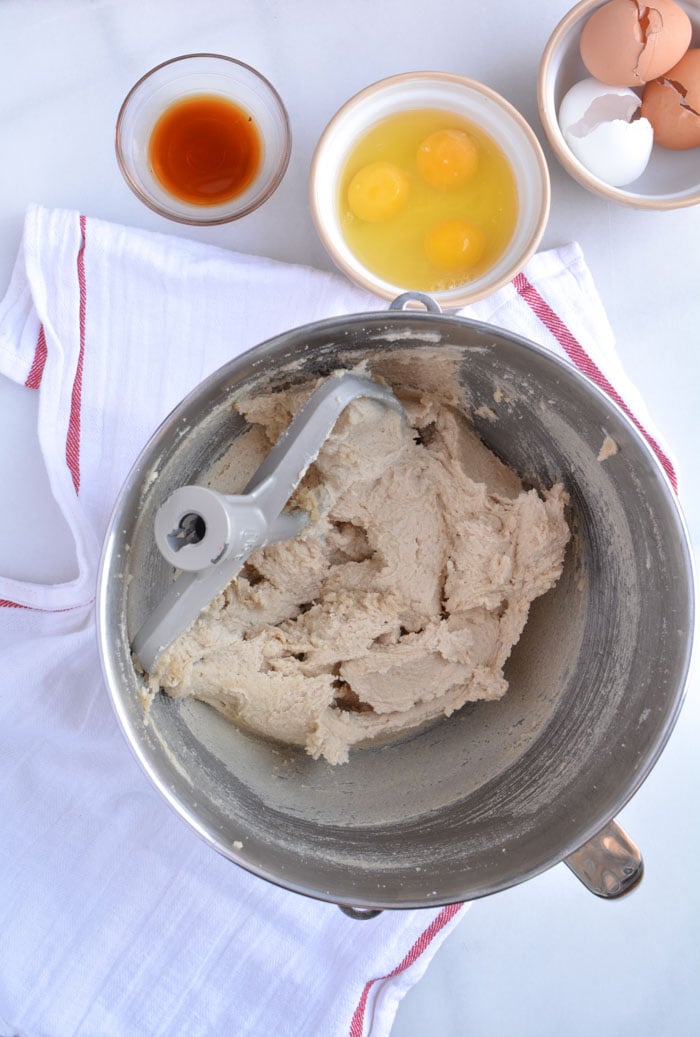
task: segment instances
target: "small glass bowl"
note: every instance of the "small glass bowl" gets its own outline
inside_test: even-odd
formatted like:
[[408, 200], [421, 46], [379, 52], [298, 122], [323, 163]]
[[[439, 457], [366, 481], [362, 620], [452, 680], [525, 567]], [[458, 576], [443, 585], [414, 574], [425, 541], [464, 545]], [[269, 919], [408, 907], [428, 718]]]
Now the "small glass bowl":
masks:
[[[190, 225], [211, 225], [229, 222], [250, 213], [270, 197], [281, 181], [288, 165], [291, 148], [291, 135], [288, 115], [280, 96], [268, 80], [251, 67], [235, 59], [217, 54], [197, 53], [174, 58], [160, 64], [144, 75], [131, 89], [123, 102], [117, 119], [115, 144], [118, 163], [129, 186], [144, 204], [166, 218]], [[223, 96], [248, 112], [256, 125], [261, 138], [262, 152], [260, 168], [252, 183], [240, 194], [227, 201], [209, 205], [192, 204], [181, 200], [168, 192], [155, 176], [149, 162], [149, 143], [154, 126], [166, 108], [188, 96], [201, 94]]]

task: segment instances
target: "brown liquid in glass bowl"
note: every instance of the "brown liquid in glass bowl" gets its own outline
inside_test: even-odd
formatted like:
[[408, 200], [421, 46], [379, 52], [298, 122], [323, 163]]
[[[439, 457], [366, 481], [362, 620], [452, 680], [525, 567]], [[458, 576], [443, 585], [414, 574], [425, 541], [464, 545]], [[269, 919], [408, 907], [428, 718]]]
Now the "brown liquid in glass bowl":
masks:
[[260, 134], [250, 114], [229, 99], [216, 95], [203, 94], [189, 96], [170, 105], [158, 119], [151, 134], [148, 150], [149, 162], [154, 175], [168, 193], [186, 203], [203, 206], [216, 205], [229, 201], [243, 193], [256, 177], [261, 166], [262, 146]]

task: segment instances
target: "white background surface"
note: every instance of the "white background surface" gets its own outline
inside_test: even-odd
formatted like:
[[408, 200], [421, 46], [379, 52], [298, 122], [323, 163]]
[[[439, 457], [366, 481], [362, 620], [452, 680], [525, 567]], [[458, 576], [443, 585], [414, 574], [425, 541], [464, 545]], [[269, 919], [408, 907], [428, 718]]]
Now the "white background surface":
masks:
[[[294, 0], [219, 0], [0, 0], [0, 293], [4, 292], [19, 241], [25, 206], [31, 202], [79, 209], [89, 215], [199, 239], [234, 249], [331, 269], [309, 219], [306, 180], [313, 147], [327, 120], [350, 95], [378, 78], [414, 69], [443, 69], [482, 80], [516, 104], [545, 144], [536, 109], [536, 65], [550, 32], [569, 7], [566, 0], [502, 0], [498, 5], [450, 0]], [[696, 664], [679, 724], [653, 774], [618, 818], [645, 853], [646, 875], [639, 890], [618, 903], [601, 902], [585, 891], [563, 865], [515, 889], [474, 904], [399, 1010], [392, 1037], [474, 1035], [478, 1037], [582, 1037], [594, 1031], [606, 1037], [682, 1037], [700, 1032], [699, 886], [694, 872], [700, 849], [697, 803], [699, 787], [700, 680]], [[142, 73], [161, 60], [196, 49], [224, 52], [254, 65], [272, 80], [288, 106], [294, 138], [291, 165], [279, 190], [263, 208], [237, 224], [197, 231], [171, 224], [142, 207], [122, 181], [113, 154], [114, 121], [123, 96]], [[543, 248], [578, 239], [606, 307], [626, 369], [643, 394], [680, 470], [681, 497], [696, 551], [700, 540], [697, 419], [700, 381], [700, 207], [660, 214], [627, 210], [596, 199], [566, 177], [545, 145], [552, 176], [553, 204]], [[16, 578], [63, 577], [66, 564], [59, 530], [50, 557], [33, 557], [17, 543], [31, 543], [34, 529], [52, 519], [37, 458], [16, 449], [33, 417], [32, 393], [0, 381], [0, 485], [21, 474], [20, 498], [3, 499], [0, 517], [0, 569]]]

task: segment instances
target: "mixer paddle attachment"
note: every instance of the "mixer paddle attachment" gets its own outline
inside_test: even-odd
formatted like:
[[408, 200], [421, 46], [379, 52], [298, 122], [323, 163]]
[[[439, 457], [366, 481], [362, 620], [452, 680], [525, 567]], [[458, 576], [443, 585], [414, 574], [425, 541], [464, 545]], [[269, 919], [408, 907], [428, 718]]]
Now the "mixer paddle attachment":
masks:
[[152, 672], [159, 655], [194, 621], [201, 611], [229, 584], [255, 549], [299, 535], [309, 521], [304, 511], [282, 511], [317, 455], [345, 407], [359, 396], [376, 400], [403, 415], [403, 408], [391, 391], [369, 378], [344, 372], [329, 377], [308, 399], [261, 464], [241, 495], [226, 495], [202, 486], [188, 485], [175, 490], [158, 509], [154, 523], [155, 541], [164, 559], [182, 572], [139, 629], [131, 645], [134, 657], [146, 672]]

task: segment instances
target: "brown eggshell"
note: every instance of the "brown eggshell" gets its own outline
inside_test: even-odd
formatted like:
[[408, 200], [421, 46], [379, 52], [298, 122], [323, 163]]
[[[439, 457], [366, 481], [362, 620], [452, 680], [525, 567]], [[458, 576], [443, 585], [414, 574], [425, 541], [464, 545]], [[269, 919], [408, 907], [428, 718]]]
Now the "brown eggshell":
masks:
[[648, 0], [647, 4], [630, 0], [610, 0], [592, 14], [584, 26], [580, 42], [580, 51], [583, 62], [590, 74], [605, 84], [620, 86], [639, 86], [663, 74], [680, 60], [690, 44], [692, 27], [688, 14], [673, 0]]
[[700, 49], [690, 49], [680, 61], [663, 76], [646, 85], [642, 97], [641, 114], [648, 119], [654, 129], [654, 142], [663, 147], [674, 150], [685, 150], [700, 146]]

